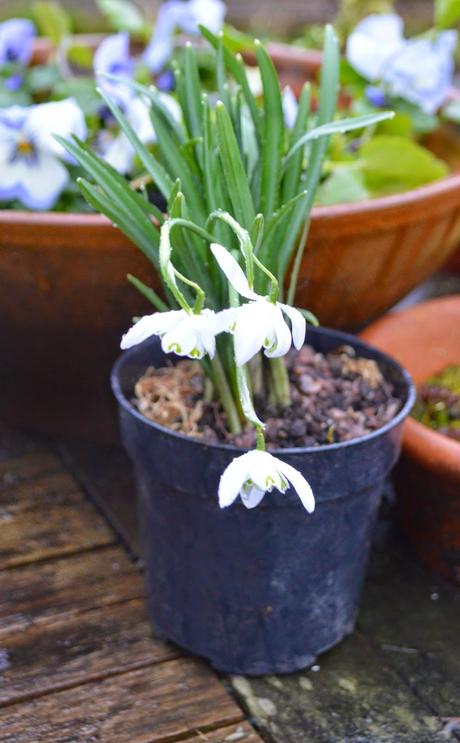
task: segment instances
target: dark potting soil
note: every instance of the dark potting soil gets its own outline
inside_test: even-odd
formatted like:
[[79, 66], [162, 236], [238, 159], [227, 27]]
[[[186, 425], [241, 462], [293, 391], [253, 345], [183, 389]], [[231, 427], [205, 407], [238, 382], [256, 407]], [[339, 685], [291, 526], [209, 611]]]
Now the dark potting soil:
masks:
[[418, 421], [460, 443], [460, 365], [449, 366], [440, 373], [426, 381], [419, 389], [417, 395], [417, 401], [412, 414]]
[[[395, 395], [393, 385], [384, 379], [375, 361], [355, 356], [354, 350], [347, 345], [325, 355], [306, 345], [298, 352], [292, 352], [286, 357], [291, 387], [292, 405], [281, 414], [267, 400], [255, 398], [255, 406], [266, 427], [266, 441], [269, 448], [304, 447], [344, 441], [360, 437], [380, 428], [394, 417], [401, 407], [401, 402]], [[243, 447], [254, 447], [255, 433], [251, 426], [240, 435], [227, 433], [225, 414], [217, 402], [208, 400], [208, 383], [198, 362], [182, 359], [178, 364], [156, 369], [150, 367], [136, 385], [134, 404], [143, 415], [159, 424], [210, 443], [225, 443]]]

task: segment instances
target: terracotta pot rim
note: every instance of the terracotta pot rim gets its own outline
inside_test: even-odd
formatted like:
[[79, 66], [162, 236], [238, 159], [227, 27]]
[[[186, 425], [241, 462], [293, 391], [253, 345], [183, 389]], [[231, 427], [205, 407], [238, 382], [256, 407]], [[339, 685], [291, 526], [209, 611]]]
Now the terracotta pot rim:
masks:
[[[428, 184], [401, 193], [355, 202], [344, 203], [328, 206], [317, 206], [313, 208], [312, 217], [316, 223], [353, 217], [368, 219], [374, 221], [376, 213], [391, 210], [404, 214], [408, 208], [430, 200], [442, 202], [446, 195], [456, 193], [460, 206], [460, 173], [454, 173]], [[38, 228], [50, 224], [54, 226], [76, 226], [89, 229], [111, 224], [107, 218], [97, 214], [58, 212], [31, 212], [16, 210], [0, 209], [0, 225], [21, 226], [21, 224], [34, 225]], [[274, 42], [267, 45], [273, 57], [288, 64], [296, 64], [309, 69], [320, 67], [322, 53], [318, 50], [310, 50]], [[102, 38], [104, 34], [89, 34], [80, 36], [93, 46]], [[47, 40], [40, 39], [35, 42], [37, 51], [43, 51], [50, 46]]]
[[[403, 450], [410, 458], [418, 462], [425, 467], [429, 457], [429, 466], [432, 471], [439, 473], [440, 477], [446, 477], [460, 483], [460, 443], [428, 427], [409, 416], [404, 423]], [[375, 343], [375, 332], [383, 328], [389, 318], [393, 322], [396, 315], [404, 316], [404, 318], [417, 317], [420, 312], [426, 311], [437, 314], [442, 316], [443, 308], [460, 308], [460, 293], [432, 299], [410, 307], [398, 313], [391, 313], [370, 326], [371, 333], [366, 330], [359, 336], [370, 343]], [[385, 345], [386, 352], [391, 354], [391, 350]]]

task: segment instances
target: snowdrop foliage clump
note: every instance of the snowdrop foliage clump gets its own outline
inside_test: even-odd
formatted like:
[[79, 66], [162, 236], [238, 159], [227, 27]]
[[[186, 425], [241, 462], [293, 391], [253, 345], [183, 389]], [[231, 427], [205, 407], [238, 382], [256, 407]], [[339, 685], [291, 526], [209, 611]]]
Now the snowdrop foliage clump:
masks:
[[[291, 485], [309, 513], [315, 505], [311, 489], [302, 474], [265, 451], [264, 423], [257, 414], [257, 400], [269, 397], [281, 411], [290, 405], [290, 387], [284, 358], [293, 346], [298, 350], [305, 341], [306, 319], [313, 321], [312, 315], [294, 306], [298, 272], [308, 232], [309, 217], [330, 134], [368, 126], [391, 116], [381, 113], [334, 121], [338, 90], [339, 50], [335, 33], [329, 26], [326, 30], [318, 109], [311, 113], [309, 84], [305, 86], [297, 105], [287, 93], [283, 95], [273, 62], [261, 43], [254, 42], [263, 96], [253, 93], [243, 60], [226, 46], [223, 36], [202, 27], [202, 33], [213, 49], [219, 101], [201, 86], [195, 47], [186, 44], [181, 62], [175, 67], [179, 116], [175, 119], [156, 87], [135, 85], [155, 132], [155, 150], [149, 149], [116, 96], [100, 93], [144, 169], [140, 192], [124, 181], [100, 156], [78, 141], [59, 140], [88, 173], [88, 179], [78, 179], [79, 187], [90, 204], [110, 218], [145, 254], [162, 277], [163, 297], [134, 277], [129, 280], [151, 301], [157, 311], [138, 320], [122, 339], [122, 348], [128, 348], [156, 335], [164, 352], [200, 360], [211, 391], [224, 412], [229, 433], [240, 434], [248, 425], [256, 428], [257, 449], [235, 459], [223, 474], [218, 496], [222, 507], [229, 506], [240, 494], [243, 504], [252, 508], [275, 488], [284, 494]], [[182, 27], [190, 33], [206, 7], [216, 27], [222, 21], [214, 3], [209, 0], [170, 1], [162, 7], [176, 25], [176, 7], [188, 7], [192, 15]], [[159, 190], [167, 204], [167, 217], [157, 209], [147, 195]], [[253, 366], [261, 373], [252, 375]]]
[[[392, 97], [400, 97], [418, 106], [427, 114], [434, 114], [446, 101], [451, 90], [454, 71], [454, 54], [457, 43], [457, 33], [452, 30], [443, 31], [435, 34], [433, 38], [423, 37], [405, 39], [403, 31], [403, 21], [396, 13], [370, 15], [358, 24], [347, 40], [346, 55], [348, 61], [357, 72], [372, 83], [380, 82], [382, 93]], [[371, 86], [368, 98], [377, 105], [384, 105], [384, 95], [378, 99], [375, 87]]]

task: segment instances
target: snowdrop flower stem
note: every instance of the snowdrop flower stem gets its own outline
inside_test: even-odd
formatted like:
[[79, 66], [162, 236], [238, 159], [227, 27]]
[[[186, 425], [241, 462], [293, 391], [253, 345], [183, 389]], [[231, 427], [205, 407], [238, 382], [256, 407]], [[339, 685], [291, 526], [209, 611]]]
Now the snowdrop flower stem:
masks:
[[[189, 287], [196, 293], [196, 298], [193, 310], [194, 314], [199, 314], [204, 306], [205, 298], [205, 293], [199, 284], [180, 273], [173, 265], [171, 259], [172, 248], [170, 238], [171, 229], [173, 225], [171, 220], [167, 220], [161, 227], [159, 254], [160, 268], [163, 280], [182, 309], [192, 313], [192, 309], [185, 297], [177, 285], [176, 278]], [[188, 221], [184, 220], [185, 226], [189, 225]]]

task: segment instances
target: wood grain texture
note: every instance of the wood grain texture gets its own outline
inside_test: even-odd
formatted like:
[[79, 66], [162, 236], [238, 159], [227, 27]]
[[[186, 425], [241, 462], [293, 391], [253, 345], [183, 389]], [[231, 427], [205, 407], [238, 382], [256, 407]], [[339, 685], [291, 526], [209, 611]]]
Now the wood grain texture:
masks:
[[71, 616], [62, 617], [6, 635], [0, 641], [0, 705], [15, 702], [79, 684], [177, 657], [181, 653], [177, 648], [154, 639], [148, 622], [145, 616], [143, 600], [135, 600]]
[[119, 547], [110, 547], [103, 549], [37, 564], [17, 568], [0, 572], [0, 635], [16, 630], [24, 629], [34, 624], [38, 624], [63, 615], [75, 615], [87, 610], [143, 596], [144, 591], [142, 578], [134, 565]]
[[[29, 481], [6, 489], [1, 498], [0, 525], [1, 532], [0, 549], [0, 569], [22, 565], [70, 553], [74, 553], [113, 543], [116, 539], [114, 534], [86, 497], [79, 490], [74, 480], [65, 473], [57, 473], [56, 478], [45, 474], [35, 480], [31, 473], [36, 471], [34, 457], [33, 466], [26, 467], [25, 479], [32, 477]], [[5, 477], [12, 474], [12, 470], [6, 472]], [[25, 464], [31, 465], [30, 459]]]
[[39, 698], [33, 701], [5, 707], [0, 712], [1, 743], [29, 743], [33, 740], [42, 743], [88, 743], [164, 743], [182, 738], [195, 730], [204, 732], [235, 723], [242, 719], [242, 713], [212, 672], [200, 661], [183, 658], [133, 671], [98, 682], [87, 684]]
[[198, 729], [190, 736], [182, 739], [188, 743], [262, 743], [262, 740], [248, 722], [241, 722], [234, 725], [218, 729], [218, 730], [204, 732]]

